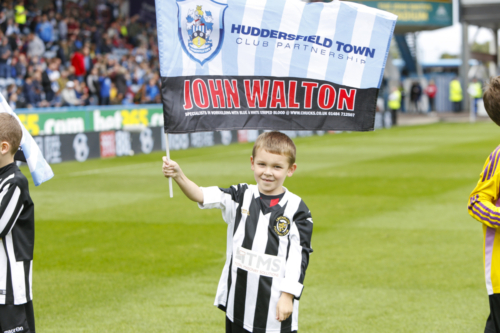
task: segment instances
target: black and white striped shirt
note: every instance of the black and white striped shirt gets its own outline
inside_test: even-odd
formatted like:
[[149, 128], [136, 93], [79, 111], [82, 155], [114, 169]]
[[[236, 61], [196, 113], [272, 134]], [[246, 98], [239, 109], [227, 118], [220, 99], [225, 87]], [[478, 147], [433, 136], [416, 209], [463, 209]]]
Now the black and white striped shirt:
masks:
[[[298, 314], [299, 300], [302, 293], [304, 278], [311, 251], [311, 240], [313, 225], [310, 212], [301, 198], [286, 190], [279, 203], [271, 207], [266, 207], [259, 198], [260, 194], [257, 185], [239, 184], [226, 189], [215, 187], [202, 188], [204, 199], [203, 205], [199, 205], [202, 209], [215, 208], [221, 209], [223, 218], [228, 225], [226, 261], [218, 287], [215, 305], [225, 311], [228, 318], [252, 333], [290, 332], [298, 329]], [[276, 305], [283, 291], [295, 295], [292, 315], [281, 323], [276, 320]]]
[[23, 304], [32, 300], [32, 266], [34, 243], [34, 206], [29, 194], [28, 182], [14, 162], [0, 169], [0, 236], [2, 245], [0, 251], [0, 304]]

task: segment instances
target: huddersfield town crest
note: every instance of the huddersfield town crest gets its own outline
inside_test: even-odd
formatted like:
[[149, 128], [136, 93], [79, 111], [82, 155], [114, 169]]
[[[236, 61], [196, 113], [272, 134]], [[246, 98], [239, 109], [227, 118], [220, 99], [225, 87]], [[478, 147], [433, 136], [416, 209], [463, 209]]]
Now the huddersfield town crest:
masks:
[[227, 5], [210, 0], [177, 0], [178, 9], [179, 37], [182, 46], [187, 55], [193, 60], [202, 65], [214, 58], [219, 52], [222, 46], [224, 35], [224, 15]]

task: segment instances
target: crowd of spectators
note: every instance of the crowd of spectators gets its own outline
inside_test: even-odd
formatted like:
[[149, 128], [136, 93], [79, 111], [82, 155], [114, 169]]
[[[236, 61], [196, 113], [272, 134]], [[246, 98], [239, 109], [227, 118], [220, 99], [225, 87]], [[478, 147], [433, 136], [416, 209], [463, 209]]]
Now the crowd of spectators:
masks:
[[156, 27], [150, 22], [141, 22], [139, 15], [130, 17], [127, 11], [128, 0], [63, 0], [47, 1], [42, 5], [40, 0], [0, 0], [0, 91], [7, 99], [12, 108], [53, 107], [65, 106], [157, 103], [161, 103], [160, 92], [159, 69]]

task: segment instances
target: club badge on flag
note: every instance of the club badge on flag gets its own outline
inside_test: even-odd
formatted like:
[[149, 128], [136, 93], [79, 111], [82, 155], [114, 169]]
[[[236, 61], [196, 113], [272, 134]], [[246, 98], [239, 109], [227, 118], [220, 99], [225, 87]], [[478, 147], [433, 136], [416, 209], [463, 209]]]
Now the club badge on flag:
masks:
[[179, 38], [184, 51], [191, 59], [203, 65], [217, 55], [221, 48], [224, 36], [224, 12], [228, 5], [218, 3], [212, 0], [205, 1], [193, 0], [178, 0], [177, 3], [178, 8]]
[[[20, 147], [30, 170], [35, 186], [38, 186], [42, 183], [51, 179], [54, 175], [54, 174], [49, 164], [47, 163], [34, 139], [21, 122], [18, 117], [13, 111], [1, 93], [0, 94], [0, 112], [6, 112], [14, 116], [17, 120], [22, 128], [23, 134]], [[19, 152], [15, 154], [18, 156]]]
[[343, 130], [364, 131], [373, 130], [377, 97], [381, 82], [397, 17], [390, 13], [351, 2], [312, 3], [296, 0], [180, 0], [174, 1], [156, 0], [157, 24], [165, 124], [165, 131], [171, 133], [239, 129], [309, 130]]

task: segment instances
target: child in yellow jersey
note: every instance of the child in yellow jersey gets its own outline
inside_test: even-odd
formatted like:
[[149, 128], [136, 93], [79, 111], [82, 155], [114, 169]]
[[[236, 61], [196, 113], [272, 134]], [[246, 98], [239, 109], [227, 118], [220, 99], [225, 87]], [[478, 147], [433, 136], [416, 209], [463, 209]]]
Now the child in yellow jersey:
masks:
[[[488, 156], [480, 176], [478, 183], [472, 192], [469, 199], [468, 208], [469, 214], [482, 223], [483, 223], [484, 245], [483, 243], [484, 253], [483, 258], [484, 264], [486, 285], [489, 296], [490, 310], [490, 314], [486, 322], [485, 333], [500, 333], [500, 232], [496, 233], [500, 225], [500, 197], [499, 193], [500, 185], [500, 166], [498, 166], [500, 158], [500, 145]], [[484, 93], [483, 98], [485, 107], [488, 114], [495, 123], [500, 126], [500, 76], [491, 79], [489, 86]]]

